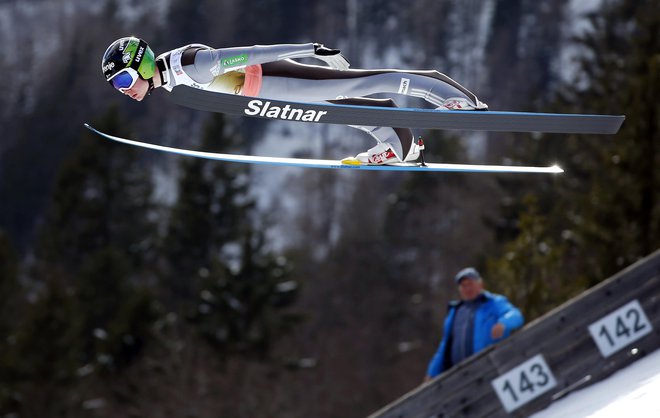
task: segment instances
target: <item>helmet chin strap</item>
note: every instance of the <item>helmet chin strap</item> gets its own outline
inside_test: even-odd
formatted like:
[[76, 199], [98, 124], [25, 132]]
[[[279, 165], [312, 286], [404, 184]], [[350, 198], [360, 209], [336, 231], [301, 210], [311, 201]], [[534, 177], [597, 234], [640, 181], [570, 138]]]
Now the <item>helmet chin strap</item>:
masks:
[[[164, 81], [164, 74], [166, 71], [166, 67], [163, 61], [164, 60], [157, 60], [155, 61], [156, 67], [156, 71], [160, 78], [160, 85], [163, 85]], [[147, 95], [150, 95], [151, 93], [155, 88], [154, 82], [153, 79], [155, 77], [152, 77], [147, 80], [149, 84], [149, 89], [148, 87]]]
[[147, 95], [150, 95], [152, 91], [153, 91], [155, 87], [154, 86], [153, 77], [152, 77], [147, 80], [149, 86], [148, 88]]

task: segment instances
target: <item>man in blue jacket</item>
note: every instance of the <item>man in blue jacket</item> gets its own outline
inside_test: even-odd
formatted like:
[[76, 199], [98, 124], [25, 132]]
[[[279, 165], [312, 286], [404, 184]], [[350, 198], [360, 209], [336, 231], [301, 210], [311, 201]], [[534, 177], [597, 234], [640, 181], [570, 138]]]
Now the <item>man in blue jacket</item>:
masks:
[[493, 294], [484, 290], [482, 278], [475, 268], [465, 268], [458, 273], [455, 278], [461, 300], [450, 302], [447, 316], [444, 323], [443, 336], [438, 349], [428, 366], [426, 380], [430, 380], [459, 362], [510, 335], [512, 331], [521, 327], [524, 321], [521, 312], [502, 295]]

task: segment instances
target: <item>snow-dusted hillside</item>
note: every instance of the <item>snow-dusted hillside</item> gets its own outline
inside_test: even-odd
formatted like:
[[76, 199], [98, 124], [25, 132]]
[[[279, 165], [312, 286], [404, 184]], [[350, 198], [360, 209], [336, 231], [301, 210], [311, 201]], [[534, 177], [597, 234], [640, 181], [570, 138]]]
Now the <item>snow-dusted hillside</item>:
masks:
[[[32, 112], [40, 111], [38, 124], [49, 124], [43, 109], [36, 109], [46, 95], [53, 102], [67, 93], [66, 111], [71, 115], [70, 126], [79, 126], [92, 119], [111, 103], [119, 103], [125, 113], [141, 113], [143, 118], [133, 121], [136, 133], [142, 139], [193, 146], [203, 115], [194, 120], [177, 117], [184, 113], [178, 109], [161, 110], [163, 98], [159, 93], [139, 105], [115, 96], [103, 82], [98, 67], [101, 55], [110, 39], [129, 33], [153, 39], [154, 50], [161, 53], [165, 47], [200, 41], [219, 46], [248, 42], [253, 32], [260, 33], [258, 43], [318, 41], [341, 48], [357, 68], [437, 69], [450, 75], [472, 90], [494, 109], [515, 107], [533, 97], [546, 97], [549, 85], [560, 77], [569, 78], [574, 68], [569, 64], [576, 50], [557, 44], [556, 28], [572, 28], [582, 20], [576, 16], [597, 6], [597, 0], [588, 2], [589, 8], [577, 0], [558, 0], [551, 6], [528, 0], [508, 4], [487, 0], [417, 0], [403, 9], [398, 1], [351, 0], [328, 7], [313, 2], [305, 12], [309, 22], [294, 25], [299, 31], [283, 40], [280, 32], [268, 32], [268, 26], [247, 26], [239, 18], [246, 5], [240, 1], [200, 2], [199, 10], [189, 10], [190, 16], [173, 13], [181, 22], [171, 25], [172, 11], [179, 3], [168, 0], [149, 0], [143, 1], [28, 0], [0, 3], [0, 42], [6, 47], [0, 58], [0, 69], [3, 73], [3, 94], [0, 98], [0, 121], [5, 127], [5, 134], [0, 144], [0, 165], [8, 148], [20, 143], [20, 117], [33, 118]], [[247, 137], [252, 152], [261, 155], [306, 155], [319, 158], [339, 158], [365, 151], [374, 141], [365, 134], [346, 127], [316, 127], [293, 123], [272, 122], [258, 138]], [[302, 176], [301, 170], [255, 168], [253, 191], [266, 211], [291, 178]], [[484, 133], [462, 132], [461, 136], [471, 162], [486, 162], [490, 147], [498, 145]], [[160, 202], [171, 202], [174, 198], [177, 171], [158, 163], [155, 157]], [[193, 20], [211, 12], [226, 26], [221, 33], [215, 28], [199, 28]], [[553, 50], [551, 69], [539, 68], [539, 57], [545, 56], [544, 47]], [[515, 80], [522, 73], [537, 81], [521, 87]], [[561, 15], [567, 3], [567, 13], [559, 22], [553, 18]], [[295, 206], [296, 196], [289, 196], [286, 204]], [[277, 10], [296, 7], [292, 2]], [[164, 32], [170, 37], [164, 45]], [[564, 42], [571, 33], [565, 30]], [[399, 100], [404, 106], [410, 102]]]

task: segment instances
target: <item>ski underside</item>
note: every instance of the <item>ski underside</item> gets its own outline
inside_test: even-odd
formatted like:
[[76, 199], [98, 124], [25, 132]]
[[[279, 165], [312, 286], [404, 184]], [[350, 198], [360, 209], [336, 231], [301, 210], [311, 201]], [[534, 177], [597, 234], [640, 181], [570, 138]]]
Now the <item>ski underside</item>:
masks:
[[107, 139], [134, 146], [170, 153], [200, 158], [230, 162], [316, 168], [324, 168], [358, 170], [378, 170], [432, 172], [473, 172], [496, 173], [563, 173], [562, 169], [556, 165], [547, 167], [508, 166], [432, 163], [427, 163], [423, 165], [419, 163], [403, 163], [387, 165], [354, 165], [344, 164], [339, 160], [312, 159], [290, 158], [228, 154], [205, 152], [163, 146], [150, 143], [132, 140], [111, 135], [102, 132], [85, 123], [85, 127], [97, 134]]
[[498, 111], [471, 111], [381, 107], [327, 103], [305, 103], [266, 99], [213, 92], [181, 85], [175, 87], [168, 96], [175, 104], [199, 110], [242, 116], [249, 116], [276, 120], [368, 126], [384, 126], [404, 128], [483, 131], [600, 134], [617, 134], [626, 116], [617, 115], [560, 114]]

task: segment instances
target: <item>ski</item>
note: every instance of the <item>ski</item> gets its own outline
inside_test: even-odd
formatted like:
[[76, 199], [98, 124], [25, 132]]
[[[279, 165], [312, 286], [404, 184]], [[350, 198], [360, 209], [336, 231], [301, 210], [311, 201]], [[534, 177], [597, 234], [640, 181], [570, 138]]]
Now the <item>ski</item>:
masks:
[[250, 116], [275, 120], [352, 125], [375, 126], [387, 126], [405, 128], [515, 132], [569, 133], [592, 134], [614, 134], [618, 132], [626, 116], [603, 115], [538, 113], [498, 111], [448, 111], [406, 108], [393, 108], [322, 103], [306, 103], [258, 98], [207, 91], [182, 85], [175, 87], [169, 96], [175, 104], [199, 110], [242, 116]]
[[164, 146], [122, 138], [104, 133], [85, 123], [85, 127], [104, 138], [130, 145], [175, 154], [220, 161], [243, 163], [316, 168], [359, 170], [437, 172], [471, 172], [494, 173], [563, 173], [562, 169], [558, 166], [542, 167], [509, 166], [430, 163], [424, 165], [412, 163], [403, 163], [392, 165], [353, 165], [343, 164], [338, 160], [310, 159], [274, 157], [213, 153], [189, 150]]

